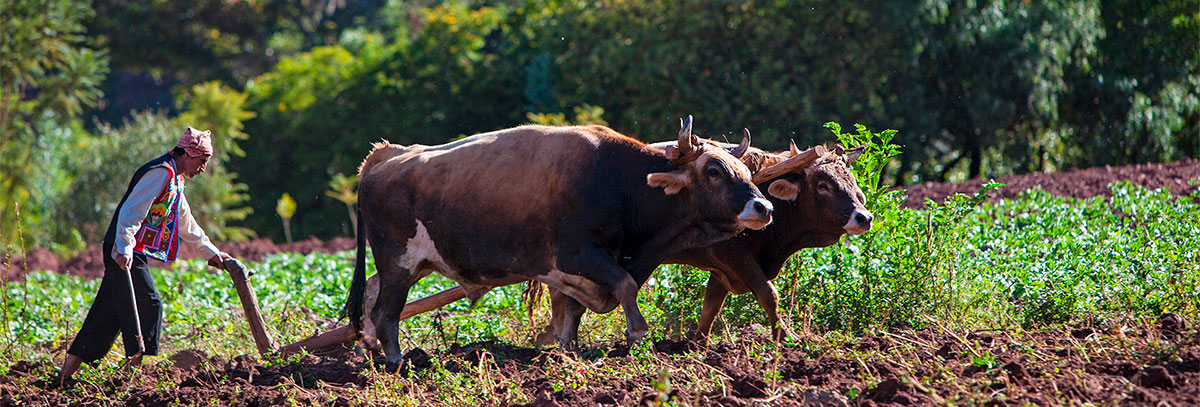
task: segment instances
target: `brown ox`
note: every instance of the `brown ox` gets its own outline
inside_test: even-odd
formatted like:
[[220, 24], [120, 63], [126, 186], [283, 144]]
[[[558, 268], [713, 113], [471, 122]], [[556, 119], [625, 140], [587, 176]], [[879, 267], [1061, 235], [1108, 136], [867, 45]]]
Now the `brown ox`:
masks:
[[[770, 153], [752, 147], [740, 158], [754, 172], [753, 181], [761, 188], [766, 188], [775, 209], [773, 225], [762, 230], [744, 232], [731, 239], [703, 247], [692, 248], [671, 256], [664, 262], [690, 265], [711, 272], [698, 325], [697, 341], [705, 342], [729, 292], [740, 295], [751, 291], [764, 310], [775, 338], [783, 338], [788, 333], [779, 325], [777, 312], [778, 293], [770, 281], [777, 277], [787, 259], [799, 249], [830, 246], [846, 233], [857, 235], [869, 231], [874, 216], [864, 207], [865, 198], [848, 166], [863, 152], [861, 148], [844, 150], [840, 145], [829, 151], [820, 145], [800, 153], [793, 143], [789, 151]], [[535, 341], [545, 346], [557, 338], [574, 339], [575, 332], [563, 332], [563, 321], [567, 318], [575, 319], [571, 329], [577, 326], [581, 310], [568, 316], [565, 312], [571, 299], [551, 289], [552, 323]], [[464, 292], [456, 287], [420, 301], [411, 315], [440, 307], [463, 298]], [[729, 151], [737, 147], [730, 144], [716, 143]], [[669, 144], [657, 143], [650, 147], [665, 149]]]
[[[345, 309], [356, 329], [361, 329], [365, 286], [365, 240], [371, 240], [380, 289], [369, 316], [389, 361], [401, 362], [397, 326], [412, 283], [435, 271], [458, 283], [473, 302], [494, 287], [532, 280], [544, 283], [571, 299], [564, 307], [565, 312], [610, 312], [620, 303], [626, 316], [628, 341], [637, 341], [648, 328], [635, 300], [638, 287], [663, 260], [677, 252], [726, 240], [747, 227], [760, 230], [770, 222], [772, 207], [751, 181], [750, 171], [738, 158], [748, 149], [748, 139], [731, 154], [692, 136], [689, 116], [674, 146], [657, 150], [602, 126], [563, 127], [525, 126], [482, 134], [439, 146], [377, 144], [360, 168], [357, 264]], [[571, 320], [563, 320], [563, 332], [574, 332]]]
[[[787, 330], [780, 326], [777, 313], [778, 293], [770, 281], [777, 277], [787, 259], [799, 249], [830, 246], [846, 233], [857, 235], [870, 231], [873, 215], [865, 207], [865, 197], [848, 167], [862, 152], [862, 147], [846, 151], [840, 145], [829, 151], [820, 146], [801, 152], [792, 144], [789, 152], [769, 153], [751, 148], [741, 159], [754, 172], [753, 181], [766, 191], [775, 208], [773, 225], [761, 230], [748, 230], [731, 239], [706, 246], [689, 249], [669, 257], [665, 263], [690, 265], [710, 272], [696, 337], [698, 342], [705, 342], [728, 294], [743, 294], [751, 291], [764, 311], [776, 339], [787, 337]], [[576, 332], [563, 332], [577, 327], [581, 312], [571, 313], [570, 298], [551, 290], [552, 317], [551, 323], [535, 342], [548, 345], [555, 332], [561, 337], [574, 338]], [[564, 320], [576, 319], [564, 328]], [[665, 148], [663, 144], [652, 144], [657, 148]]]

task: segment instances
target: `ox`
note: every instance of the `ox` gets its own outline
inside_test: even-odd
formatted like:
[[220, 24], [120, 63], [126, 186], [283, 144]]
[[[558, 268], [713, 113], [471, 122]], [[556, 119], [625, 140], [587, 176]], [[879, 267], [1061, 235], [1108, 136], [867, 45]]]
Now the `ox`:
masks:
[[[778, 293], [770, 281], [777, 277], [787, 259], [800, 249], [829, 246], [837, 242], [844, 233], [857, 235], [870, 231], [873, 215], [865, 207], [865, 197], [848, 167], [863, 151], [861, 147], [846, 151], [839, 144], [831, 152], [820, 145], [800, 153], [793, 142], [788, 152], [770, 153], [752, 148], [740, 158], [754, 173], [753, 182], [766, 190], [775, 208], [773, 226], [760, 230], [748, 230], [731, 239], [706, 246], [689, 249], [669, 257], [665, 263], [690, 265], [710, 272], [695, 339], [704, 344], [728, 294], [743, 294], [750, 291], [764, 310], [775, 339], [787, 337], [787, 330], [780, 325], [777, 313]], [[577, 333], [564, 331], [577, 328], [582, 311], [571, 304], [572, 300], [551, 288], [552, 319], [549, 327], [534, 341], [545, 346], [556, 332], [560, 337], [573, 338]], [[666, 148], [664, 144], [652, 144], [657, 148]]]
[[[761, 229], [771, 222], [772, 205], [751, 181], [751, 171], [738, 159], [748, 150], [748, 138], [730, 152], [691, 135], [691, 116], [682, 124], [676, 144], [658, 150], [603, 126], [552, 127], [524, 126], [477, 135], [439, 146], [377, 144], [360, 167], [358, 236], [356, 265], [345, 310], [356, 330], [362, 330], [365, 283], [365, 245], [368, 238], [372, 246], [380, 289], [369, 316], [389, 362], [402, 361], [398, 340], [398, 322], [412, 284], [434, 271], [458, 283], [473, 302], [492, 288], [531, 280], [544, 283], [570, 299], [564, 310], [606, 313], [621, 305], [627, 319], [626, 339], [635, 343], [649, 329], [636, 303], [637, 288], [664, 259], [678, 252], [728, 239], [745, 228]], [[571, 319], [562, 321], [563, 332], [574, 332]]]
[[[733, 238], [704, 247], [688, 249], [666, 259], [666, 263], [690, 265], [710, 272], [696, 337], [698, 341], [705, 342], [728, 294], [743, 294], [751, 291], [764, 310], [775, 337], [780, 340], [787, 335], [786, 329], [779, 325], [777, 313], [778, 293], [770, 281], [777, 277], [787, 259], [799, 249], [831, 246], [847, 233], [857, 235], [869, 231], [874, 216], [864, 207], [865, 198], [848, 166], [863, 152], [861, 148], [844, 150], [840, 145], [829, 151], [820, 145], [801, 153], [793, 143], [788, 152], [770, 153], [752, 147], [740, 157], [754, 174], [753, 182], [766, 189], [775, 208], [773, 225], [762, 230], [744, 232]], [[573, 339], [576, 332], [562, 332], [562, 326], [570, 299], [551, 288], [552, 316], [551, 326], [534, 341], [545, 346], [557, 339]], [[416, 302], [409, 316], [441, 307], [465, 297], [461, 288], [455, 287]], [[575, 308], [572, 327], [577, 327], [581, 309]], [[713, 143], [733, 152], [738, 147], [725, 143]], [[662, 149], [669, 147], [669, 143], [654, 143], [651, 147]], [[541, 287], [535, 284], [531, 289], [536, 290]]]

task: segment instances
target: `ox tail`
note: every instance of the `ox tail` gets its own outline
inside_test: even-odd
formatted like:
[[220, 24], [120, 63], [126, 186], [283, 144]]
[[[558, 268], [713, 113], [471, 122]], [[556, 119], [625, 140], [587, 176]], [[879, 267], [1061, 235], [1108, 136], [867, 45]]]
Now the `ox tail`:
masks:
[[545, 284], [535, 280], [528, 280], [523, 294], [526, 310], [530, 319], [533, 319], [534, 313], [541, 303], [541, 299], [544, 297], [547, 290]]
[[361, 331], [363, 323], [362, 322], [364, 302], [364, 297], [366, 281], [366, 268], [365, 264], [366, 250], [366, 246], [365, 223], [362, 218], [361, 213], [361, 209], [356, 204], [355, 215], [358, 219], [357, 224], [357, 231], [356, 241], [357, 251], [355, 263], [355, 268], [351, 285], [350, 286], [347, 302], [344, 307], [341, 314], [342, 317], [348, 317], [356, 332]]

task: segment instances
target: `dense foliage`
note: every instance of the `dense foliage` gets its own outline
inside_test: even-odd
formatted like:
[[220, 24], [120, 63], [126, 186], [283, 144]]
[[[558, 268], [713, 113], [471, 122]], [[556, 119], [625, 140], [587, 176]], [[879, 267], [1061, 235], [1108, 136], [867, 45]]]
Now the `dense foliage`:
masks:
[[[802, 146], [835, 141], [820, 128], [827, 121], [891, 126], [902, 152], [879, 181], [886, 185], [1086, 166], [1172, 160], [1200, 154], [1200, 86], [1199, 1], [991, 0], [953, 1], [579, 1], [573, 0], [299, 1], [82, 2], [78, 0], [3, 0], [0, 112], [0, 199], [0, 242], [20, 253], [20, 233], [28, 246], [98, 241], [95, 231], [108, 221], [107, 201], [68, 217], [73, 183], [91, 176], [51, 165], [65, 161], [64, 153], [97, 154], [117, 174], [133, 170], [117, 152], [133, 143], [122, 125], [169, 120], [155, 140], [169, 140], [186, 124], [212, 127], [227, 155], [192, 200], [211, 232], [223, 239], [241, 239], [253, 232], [278, 239], [284, 234], [272, 208], [284, 192], [295, 198], [294, 235], [330, 237], [350, 230], [343, 203], [328, 193], [331, 178], [353, 174], [370, 142], [441, 143], [457, 137], [572, 113], [651, 142], [669, 138], [679, 117], [694, 113], [698, 134], [717, 137], [748, 127], [760, 147], [783, 149], [791, 138]], [[98, 196], [119, 195], [127, 175], [112, 175]], [[113, 138], [111, 152], [79, 150], [94, 138]]]

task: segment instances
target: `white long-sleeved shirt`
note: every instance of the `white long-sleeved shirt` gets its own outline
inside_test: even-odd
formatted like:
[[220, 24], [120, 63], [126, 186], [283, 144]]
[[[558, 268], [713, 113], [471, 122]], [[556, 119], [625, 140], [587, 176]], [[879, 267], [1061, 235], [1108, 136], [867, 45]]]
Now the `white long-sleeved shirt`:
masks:
[[[115, 244], [111, 256], [115, 258], [117, 254], [132, 255], [135, 245], [135, 236], [155, 199], [160, 195], [170, 179], [168, 169], [159, 167], [147, 171], [131, 191], [118, 215]], [[177, 214], [179, 241], [190, 245], [198, 250], [208, 259], [218, 254], [219, 250], [212, 244], [207, 236], [194, 219], [185, 196], [182, 192], [178, 195], [180, 200]]]

